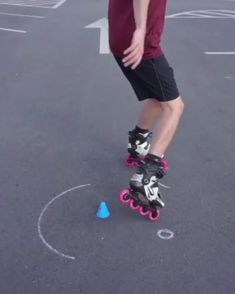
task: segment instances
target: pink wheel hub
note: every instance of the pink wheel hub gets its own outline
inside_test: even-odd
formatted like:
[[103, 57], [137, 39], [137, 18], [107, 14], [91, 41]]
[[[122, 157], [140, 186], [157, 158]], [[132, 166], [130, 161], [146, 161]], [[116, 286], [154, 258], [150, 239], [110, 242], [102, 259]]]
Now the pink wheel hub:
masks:
[[140, 208], [139, 204], [134, 203], [137, 202], [133, 199], [131, 199], [129, 203], [131, 209], [134, 210], [138, 210]]
[[148, 218], [152, 221], [157, 221], [160, 217], [160, 210], [158, 207], [157, 210], [155, 212], [149, 211], [148, 216]]
[[119, 196], [120, 201], [125, 204], [129, 203], [131, 199], [130, 200], [129, 194], [130, 196], [130, 190], [128, 189], [126, 189], [122, 191]]
[[140, 215], [145, 216], [149, 214], [149, 210], [142, 206], [140, 206], [139, 211]]

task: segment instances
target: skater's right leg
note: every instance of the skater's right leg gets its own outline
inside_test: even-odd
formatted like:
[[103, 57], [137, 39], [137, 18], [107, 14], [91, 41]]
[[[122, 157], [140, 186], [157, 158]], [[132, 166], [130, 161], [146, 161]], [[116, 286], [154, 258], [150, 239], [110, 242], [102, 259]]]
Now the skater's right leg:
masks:
[[163, 178], [166, 172], [166, 166], [162, 158], [175, 133], [176, 129], [178, 125], [183, 111], [184, 105], [181, 98], [177, 98], [177, 99], [163, 103], [163, 109], [162, 114], [160, 118], [159, 124], [157, 129], [155, 129], [154, 136], [150, 151], [145, 158], [143, 165], [138, 168], [136, 172], [132, 177], [130, 181], [130, 188], [134, 191], [138, 193], [142, 199], [146, 198], [152, 206], [158, 207], [156, 206], [164, 207], [164, 203], [161, 198], [159, 192], [159, 179]]
[[[138, 168], [136, 172], [132, 177], [130, 181], [130, 187], [134, 194], [137, 192], [141, 201], [147, 200], [150, 206], [157, 207], [157, 206], [164, 207], [164, 204], [159, 193], [159, 180], [166, 174], [167, 165], [163, 158], [166, 151], [173, 138], [183, 112], [184, 105], [180, 96], [171, 71], [167, 71], [167, 78], [165, 75], [161, 76], [157, 76], [157, 75], [162, 70], [158, 68], [158, 72], [156, 74], [162, 94], [163, 99], [155, 102], [160, 107], [158, 125], [154, 127], [154, 136], [151, 143], [151, 147], [144, 161], [144, 164]], [[143, 112], [141, 118], [142, 126], [152, 127], [159, 115], [151, 116], [149, 120], [144, 118], [148, 117], [148, 107], [145, 114]], [[163, 72], [165, 74], [165, 68]]]
[[160, 157], [163, 157], [174, 136], [184, 109], [184, 104], [180, 96], [178, 98], [171, 101], [163, 102], [161, 102], [162, 108], [163, 110], [160, 118], [155, 128], [154, 127], [153, 138], [151, 144], [151, 146], [150, 153]]
[[144, 131], [145, 136], [156, 122], [157, 118], [159, 123], [157, 128], [154, 128], [154, 137], [151, 143], [151, 149], [146, 152], [150, 145], [137, 140], [133, 147], [140, 146], [144, 152], [144, 159], [141, 166], [138, 167], [136, 172], [132, 177], [130, 181], [130, 192], [133, 196], [138, 198], [153, 210], [157, 207], [163, 207], [164, 205], [160, 196], [158, 187], [159, 181], [165, 174], [167, 167], [162, 157], [172, 140], [179, 122], [183, 110], [183, 106], [174, 76], [174, 72], [168, 63], [164, 55], [144, 60], [141, 63], [135, 70], [123, 66], [120, 60], [116, 59], [126, 77], [129, 81], [139, 101], [146, 101], [139, 118], [137, 122], [137, 126]]

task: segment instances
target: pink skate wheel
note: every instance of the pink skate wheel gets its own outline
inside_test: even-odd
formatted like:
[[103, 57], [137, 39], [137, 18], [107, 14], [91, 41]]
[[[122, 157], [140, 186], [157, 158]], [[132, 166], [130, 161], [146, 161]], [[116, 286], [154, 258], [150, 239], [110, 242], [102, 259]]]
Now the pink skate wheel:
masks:
[[145, 216], [149, 214], [149, 210], [142, 206], [140, 206], [139, 211], [140, 215]]
[[131, 209], [136, 210], [138, 210], [140, 206], [139, 206], [138, 202], [136, 205], [136, 201], [133, 199], [131, 199], [129, 203]]
[[157, 221], [160, 217], [160, 210], [158, 207], [157, 210], [153, 212], [151, 211], [149, 211], [148, 218], [152, 221]]
[[129, 203], [130, 199], [129, 194], [130, 196], [130, 190], [128, 189], [126, 189], [122, 191], [119, 196], [120, 201], [125, 204]]

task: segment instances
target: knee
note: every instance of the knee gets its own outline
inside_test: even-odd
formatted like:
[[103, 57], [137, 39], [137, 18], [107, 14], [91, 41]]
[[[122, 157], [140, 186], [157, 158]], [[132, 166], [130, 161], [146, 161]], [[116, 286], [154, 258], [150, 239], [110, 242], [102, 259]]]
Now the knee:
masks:
[[177, 98], [179, 99], [177, 109], [178, 107], [178, 111], [181, 117], [183, 113], [184, 111], [184, 106], [185, 108], [184, 103], [182, 99], [183, 98]]
[[146, 100], [146, 104], [150, 107], [156, 109], [162, 108], [161, 105], [161, 103], [157, 100], [153, 98], [150, 98]]
[[165, 102], [162, 102], [161, 104], [163, 111], [167, 112], [180, 118], [182, 115], [184, 111], [184, 102], [183, 102], [181, 97], [177, 98], [177, 99]]

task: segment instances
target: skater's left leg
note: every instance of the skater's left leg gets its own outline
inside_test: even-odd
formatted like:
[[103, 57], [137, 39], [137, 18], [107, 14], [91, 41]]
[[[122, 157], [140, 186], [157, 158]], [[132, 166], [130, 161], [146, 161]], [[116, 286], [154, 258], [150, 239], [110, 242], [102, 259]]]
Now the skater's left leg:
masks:
[[141, 164], [141, 158], [147, 155], [150, 147], [149, 138], [151, 135], [150, 130], [158, 117], [162, 110], [161, 104], [155, 99], [147, 99], [144, 103], [143, 107], [140, 114], [138, 121], [135, 128], [131, 131], [129, 133], [128, 151], [130, 155], [126, 159], [126, 164], [132, 166]]
[[[157, 118], [160, 114], [162, 111], [162, 107], [160, 102], [155, 99], [151, 98], [147, 99], [145, 100], [147, 101], [142, 102], [143, 104], [137, 123], [134, 129], [130, 132], [132, 137], [134, 138], [128, 143], [136, 145], [136, 142], [138, 142], [137, 145], [142, 144], [146, 144], [149, 136], [149, 131], [153, 126], [155, 123]], [[144, 155], [148, 154], [146, 153], [147, 154], [142, 154]]]

